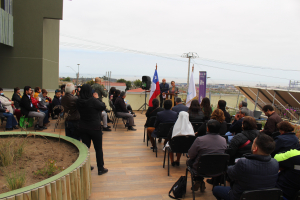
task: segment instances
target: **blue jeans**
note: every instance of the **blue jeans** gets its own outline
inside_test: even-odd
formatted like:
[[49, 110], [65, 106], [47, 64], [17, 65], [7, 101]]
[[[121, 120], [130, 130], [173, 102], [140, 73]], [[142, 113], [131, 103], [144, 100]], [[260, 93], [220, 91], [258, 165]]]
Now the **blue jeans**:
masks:
[[222, 200], [222, 199], [226, 200], [230, 200], [230, 197], [229, 192], [231, 189], [232, 188], [228, 186], [224, 187], [226, 186], [215, 186], [213, 189], [213, 194], [216, 198], [218, 200]]
[[79, 130], [78, 121], [65, 121], [65, 132], [66, 136], [67, 136], [80, 141], [81, 139], [79, 135]]
[[44, 124], [48, 123], [49, 119], [48, 121], [49, 115], [48, 114], [48, 110], [39, 110], [44, 113], [45, 113], [45, 117], [43, 121]]
[[12, 128], [18, 124], [13, 114], [9, 113], [3, 113], [3, 114], [7, 119], [6, 128]]
[[230, 132], [228, 132], [224, 135], [228, 136], [228, 142], [230, 145], [232, 138], [235, 136]]

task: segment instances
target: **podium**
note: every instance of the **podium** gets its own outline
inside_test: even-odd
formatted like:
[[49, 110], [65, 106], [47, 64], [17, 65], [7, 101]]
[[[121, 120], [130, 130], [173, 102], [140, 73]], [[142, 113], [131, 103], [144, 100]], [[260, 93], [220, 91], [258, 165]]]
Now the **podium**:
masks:
[[174, 105], [174, 100], [175, 94], [173, 93], [166, 93], [166, 100], [171, 100], [172, 102], [172, 108]]

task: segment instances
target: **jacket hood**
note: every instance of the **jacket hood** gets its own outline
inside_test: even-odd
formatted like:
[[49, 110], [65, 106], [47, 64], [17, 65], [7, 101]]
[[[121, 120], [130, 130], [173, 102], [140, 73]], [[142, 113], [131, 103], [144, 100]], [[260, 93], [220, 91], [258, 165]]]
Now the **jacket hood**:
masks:
[[86, 106], [84, 105], [89, 104], [92, 99], [93, 98], [95, 97], [92, 97], [88, 99], [83, 99], [81, 98], [77, 99], [77, 104], [80, 106]]
[[241, 132], [249, 139], [253, 141], [257, 136], [259, 132], [258, 130], [245, 130]]

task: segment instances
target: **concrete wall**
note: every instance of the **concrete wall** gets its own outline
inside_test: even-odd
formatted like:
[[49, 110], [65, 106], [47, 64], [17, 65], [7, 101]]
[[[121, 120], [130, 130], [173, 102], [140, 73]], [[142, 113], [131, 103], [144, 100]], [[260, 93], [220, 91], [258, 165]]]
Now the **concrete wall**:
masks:
[[59, 45], [59, 20], [62, 19], [63, 0], [15, 0], [13, 4], [14, 28], [14, 47], [10, 47], [2, 44], [0, 44], [0, 87], [5, 88], [11, 88], [18, 87], [22, 88], [26, 85], [29, 85], [33, 88], [37, 86], [48, 89], [54, 89], [58, 87], [58, 71], [59, 67], [58, 63]]

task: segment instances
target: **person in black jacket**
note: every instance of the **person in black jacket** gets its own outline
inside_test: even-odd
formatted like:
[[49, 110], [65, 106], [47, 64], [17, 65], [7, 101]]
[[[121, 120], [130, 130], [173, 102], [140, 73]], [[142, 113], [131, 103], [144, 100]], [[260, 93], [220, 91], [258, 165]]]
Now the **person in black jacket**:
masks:
[[52, 119], [57, 119], [59, 114], [61, 113], [61, 110], [62, 112], [60, 105], [61, 107], [61, 90], [57, 90], [59, 89], [55, 90], [55, 95], [52, 101], [52, 109], [53, 107]]
[[287, 121], [283, 121], [279, 123], [278, 122], [277, 126], [279, 130], [280, 134], [280, 135], [274, 138], [276, 145], [274, 150], [271, 155], [274, 157], [277, 153], [284, 152], [285, 152], [291, 149], [296, 149], [300, 148], [299, 141], [299, 140], [295, 134], [294, 131], [294, 126], [288, 122]]
[[232, 139], [230, 144], [228, 153], [230, 156], [230, 163], [234, 165], [234, 160], [241, 157], [245, 154], [247, 153], [251, 153], [251, 147], [255, 138], [256, 138], [259, 132], [257, 129], [256, 120], [252, 117], [248, 116], [243, 118], [242, 127], [243, 130], [242, 133], [238, 134]]
[[45, 113], [41, 112], [36, 108], [32, 105], [32, 104], [30, 96], [32, 92], [32, 90], [30, 86], [25, 86], [24, 89], [24, 93], [22, 97], [20, 105], [21, 109], [21, 113], [26, 117], [39, 117], [39, 119], [35, 128], [36, 129], [40, 130], [47, 129], [44, 125], [43, 127], [43, 122], [45, 117]]
[[219, 100], [218, 102], [218, 106], [216, 106], [224, 112], [224, 114], [226, 123], [230, 123], [231, 119], [231, 118], [230, 114], [226, 111], [226, 101], [224, 100]]
[[126, 93], [125, 92], [121, 92], [120, 96], [116, 98], [114, 105], [118, 116], [127, 118], [128, 130], [136, 131], [137, 130], [133, 128], [134, 124], [134, 118], [133, 120], [134, 115], [128, 110], [127, 109], [124, 99], [126, 97]]
[[17, 87], [15, 88], [14, 89], [14, 93], [12, 97], [12, 101], [14, 101], [14, 105], [16, 109], [20, 109], [20, 104], [21, 100], [20, 89], [21, 88]]
[[182, 104], [182, 101], [180, 97], [177, 97], [175, 101], [175, 105], [176, 104], [173, 108], [172, 106], [172, 111], [174, 111], [178, 113], [179, 116], [179, 112], [183, 111], [187, 112], [189, 109], [190, 108]]
[[204, 121], [204, 117], [205, 117], [203, 112], [202, 111], [199, 103], [198, 100], [192, 100], [190, 107], [188, 109], [189, 117], [189, 121], [192, 122], [202, 122]]
[[252, 148], [252, 154], [247, 155], [243, 158], [239, 159], [235, 165], [228, 167], [227, 172], [228, 176], [233, 182], [232, 187], [216, 186], [213, 189], [213, 195], [219, 200], [223, 199], [226, 200], [240, 200], [240, 197], [244, 191], [253, 190], [258, 190], [274, 188], [278, 177], [279, 164], [275, 159], [271, 158], [271, 153], [275, 147], [275, 143], [273, 139], [269, 136], [263, 133], [259, 133], [253, 143]]
[[90, 149], [91, 141], [93, 141], [94, 148], [96, 153], [96, 158], [98, 170], [98, 176], [108, 172], [108, 169], [104, 168], [103, 152], [102, 147], [102, 141], [101, 120], [101, 113], [106, 107], [104, 103], [99, 101], [97, 96], [93, 97], [91, 85], [85, 84], [81, 88], [80, 95], [79, 99], [75, 102], [80, 115], [79, 126], [79, 134], [81, 138], [83, 143]]
[[163, 111], [164, 109], [160, 107], [159, 106], [159, 100], [155, 98], [155, 99], [152, 100], [152, 103], [153, 107], [149, 107], [146, 113], [147, 120], [146, 121], [145, 126], [147, 126], [148, 128], [149, 124], [149, 120], [152, 116], [156, 116], [158, 112]]

